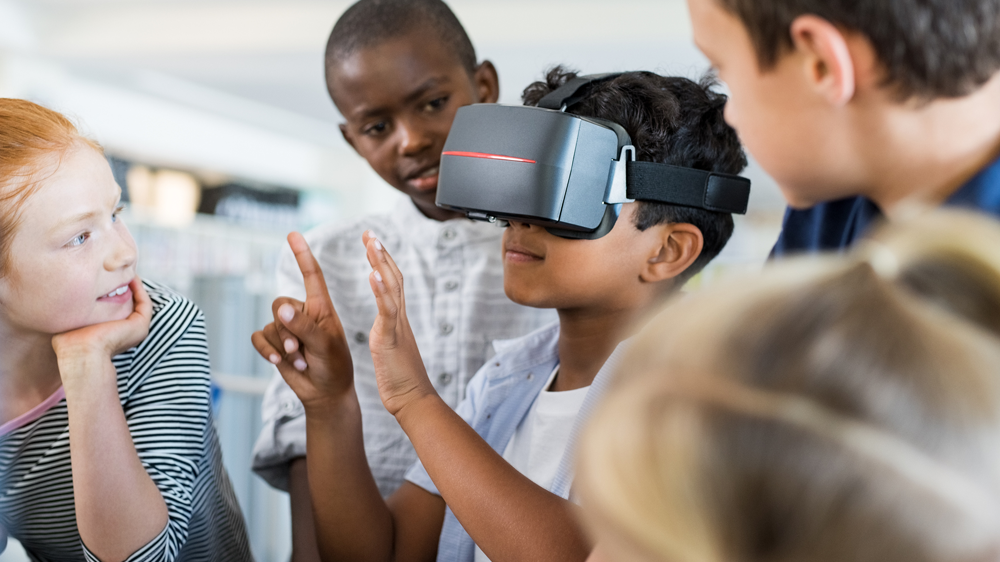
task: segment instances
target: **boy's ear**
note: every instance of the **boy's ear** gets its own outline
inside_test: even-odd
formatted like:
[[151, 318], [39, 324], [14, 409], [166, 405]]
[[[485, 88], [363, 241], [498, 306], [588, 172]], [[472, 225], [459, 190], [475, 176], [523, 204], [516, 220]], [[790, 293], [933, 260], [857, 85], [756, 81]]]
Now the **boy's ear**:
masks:
[[347, 124], [340, 123], [339, 128], [345, 141], [357, 152], [358, 152], [354, 142], [353, 138], [350, 134], [346, 125]]
[[840, 29], [825, 19], [812, 15], [801, 15], [794, 20], [790, 29], [791, 37], [796, 50], [804, 57], [806, 78], [830, 104], [840, 108], [845, 105], [854, 97], [856, 85], [855, 63], [848, 39]]
[[701, 230], [693, 224], [686, 223], [657, 224], [648, 230], [655, 230], [657, 244], [655, 246], [643, 268], [640, 279], [645, 282], [654, 283], [671, 279], [677, 277], [691, 266], [700, 255], [704, 244], [704, 240]]
[[496, 103], [499, 98], [499, 80], [497, 71], [493, 64], [487, 60], [483, 60], [478, 66], [473, 77], [476, 89], [477, 99], [477, 103]]

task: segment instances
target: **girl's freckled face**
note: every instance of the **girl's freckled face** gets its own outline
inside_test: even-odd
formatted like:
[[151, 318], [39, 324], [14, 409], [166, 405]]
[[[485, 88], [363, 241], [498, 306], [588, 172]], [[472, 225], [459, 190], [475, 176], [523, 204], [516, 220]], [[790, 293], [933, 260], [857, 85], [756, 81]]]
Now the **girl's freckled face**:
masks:
[[11, 268], [7, 276], [0, 277], [0, 322], [15, 332], [55, 334], [93, 324], [127, 318], [133, 309], [131, 290], [122, 290], [135, 276], [136, 246], [125, 225], [119, 220], [120, 190], [103, 155], [88, 146], [70, 148], [60, 159], [54, 154], [50, 167], [41, 174], [42, 179], [38, 190], [29, 197], [22, 210], [19, 223], [9, 247]]

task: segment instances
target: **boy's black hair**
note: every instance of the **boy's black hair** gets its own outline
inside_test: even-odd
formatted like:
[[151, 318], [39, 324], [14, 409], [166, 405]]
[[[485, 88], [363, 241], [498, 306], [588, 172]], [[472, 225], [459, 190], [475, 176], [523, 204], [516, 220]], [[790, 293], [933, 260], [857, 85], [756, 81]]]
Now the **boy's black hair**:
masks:
[[1000, 2], [992, 0], [713, 0], [741, 20], [753, 41], [761, 68], [766, 71], [774, 66], [782, 54], [793, 47], [789, 28], [796, 18], [805, 14], [816, 15], [834, 24], [864, 35], [871, 44], [885, 72], [884, 84], [893, 87], [902, 101], [914, 97], [926, 100], [967, 95], [988, 81], [1000, 68]]
[[[651, 72], [629, 72], [588, 87], [585, 98], [566, 109], [568, 113], [608, 120], [621, 125], [630, 136], [636, 151], [636, 159], [737, 175], [747, 166], [747, 160], [736, 132], [725, 122], [723, 114], [727, 96], [712, 90], [715, 80], [708, 76], [699, 83], [680, 77], [664, 77]], [[690, 223], [701, 229], [704, 240], [702, 252], [693, 264], [677, 278], [682, 283], [702, 270], [723, 248], [731, 236], [734, 224], [731, 214], [653, 202], [639, 201], [633, 224], [641, 231], [662, 223]], [[558, 65], [549, 71], [544, 82], [535, 82], [525, 89], [522, 96], [524, 104], [534, 106], [547, 94], [578, 75]]]
[[362, 49], [378, 45], [386, 41], [416, 32], [423, 32], [429, 40], [438, 40], [447, 45], [470, 75], [475, 72], [477, 61], [475, 50], [465, 30], [451, 9], [442, 0], [360, 0], [348, 8], [336, 22], [327, 43], [325, 58], [327, 72], [343, 58]]

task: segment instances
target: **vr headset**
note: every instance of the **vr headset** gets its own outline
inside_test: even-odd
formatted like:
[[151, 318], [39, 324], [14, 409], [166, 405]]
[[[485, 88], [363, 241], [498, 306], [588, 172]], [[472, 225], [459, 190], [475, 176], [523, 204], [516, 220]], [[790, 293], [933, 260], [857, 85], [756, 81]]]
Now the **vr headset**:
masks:
[[628, 134], [620, 125], [606, 120], [569, 114], [565, 111], [586, 96], [586, 86], [616, 77], [621, 73], [577, 77], [542, 98], [537, 107], [479, 104], [459, 108], [441, 157], [436, 205], [465, 213], [469, 218], [491, 222], [515, 220], [539, 225], [558, 236], [577, 239], [597, 239], [610, 232], [619, 214], [621, 204], [637, 200], [659, 202], [726, 213], [746, 214], [751, 182], [740, 176], [635, 160], [635, 150]]

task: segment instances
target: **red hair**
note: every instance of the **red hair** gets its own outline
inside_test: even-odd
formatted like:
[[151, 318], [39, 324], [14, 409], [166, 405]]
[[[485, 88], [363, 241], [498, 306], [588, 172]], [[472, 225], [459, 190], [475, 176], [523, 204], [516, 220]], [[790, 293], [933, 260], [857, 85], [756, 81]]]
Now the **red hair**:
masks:
[[26, 100], [6, 98], [0, 98], [0, 277], [9, 273], [9, 252], [11, 240], [20, 222], [20, 213], [28, 198], [37, 191], [46, 170], [52, 170], [53, 157], [58, 166], [58, 159], [68, 150], [76, 146], [88, 146], [102, 153], [102, 148], [96, 142], [83, 136], [72, 122], [61, 114]]

